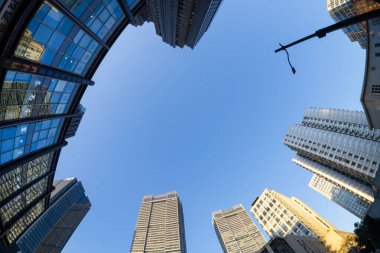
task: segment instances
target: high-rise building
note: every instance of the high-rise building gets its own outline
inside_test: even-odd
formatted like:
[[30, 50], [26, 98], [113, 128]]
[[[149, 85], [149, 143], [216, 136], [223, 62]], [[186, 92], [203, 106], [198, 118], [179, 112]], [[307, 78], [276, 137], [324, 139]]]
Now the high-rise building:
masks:
[[[339, 22], [344, 20], [355, 16], [361, 14], [380, 8], [380, 4], [377, 3], [373, 0], [327, 0], [327, 8], [329, 13], [331, 17], [334, 21]], [[357, 41], [363, 49], [367, 47], [367, 40], [366, 27], [365, 22], [352, 25], [342, 29], [344, 33], [348, 36], [351, 41]]]
[[[319, 184], [313, 183], [311, 185], [325, 196], [336, 202], [340, 205], [360, 218], [364, 217], [369, 205], [374, 201], [374, 192], [372, 188], [373, 183], [379, 170], [380, 158], [380, 130], [370, 130], [367, 125], [365, 116], [363, 112], [355, 112], [346, 110], [326, 109], [309, 108], [306, 112], [300, 125], [293, 125], [289, 128], [284, 141], [287, 146], [297, 152], [293, 162], [310, 171], [320, 179]], [[326, 189], [328, 183], [330, 188]], [[325, 186], [324, 190], [320, 187]]]
[[212, 214], [212, 222], [221, 245], [225, 253], [249, 253], [256, 252], [262, 248], [265, 245], [266, 241], [244, 208], [241, 204], [240, 204], [226, 210], [221, 210], [217, 211]]
[[183, 47], [186, 45], [192, 48], [197, 44], [209, 27], [222, 1], [223, 0], [146, 0], [147, 4], [142, 12], [145, 20], [154, 23], [157, 35], [161, 36], [163, 41], [174, 47], [176, 46]]
[[255, 199], [250, 210], [253, 215], [271, 238], [278, 236], [283, 237], [289, 234], [301, 236], [309, 236], [316, 237], [323, 241], [325, 245], [333, 250], [339, 250], [346, 244], [349, 233], [344, 234], [339, 231], [330, 223], [315, 211], [300, 200], [294, 197], [289, 198], [273, 190], [265, 189], [261, 196]]
[[333, 201], [349, 211], [353, 214], [362, 219], [364, 218], [371, 204], [365, 201], [357, 195], [356, 195], [342, 187], [327, 179], [323, 177], [314, 174], [309, 184], [310, 187], [318, 192], [327, 198]]
[[85, 192], [81, 182], [74, 178], [63, 180], [55, 180], [53, 184], [55, 188], [51, 195], [50, 202], [50, 206], [46, 212], [32, 224], [18, 240], [16, 243], [20, 251], [24, 253], [43, 252], [60, 253], [71, 236], [90, 209], [91, 204]]
[[[38, 0], [34, 1], [24, 0], [1, 0], [0, 5], [0, 190], [0, 252], [9, 252], [15, 243], [34, 221], [38, 219], [50, 206], [50, 194], [53, 190], [52, 184], [61, 150], [67, 144], [66, 139], [75, 135], [85, 111], [80, 102], [87, 88], [93, 85], [92, 77], [105, 56], [124, 29], [131, 24], [136, 26], [143, 23], [146, 17], [150, 17], [147, 0]], [[171, 28], [175, 27], [175, 37], [186, 40], [185, 44], [193, 47], [209, 26], [219, 4], [209, 1], [192, 1], [190, 15], [181, 17], [190, 2], [177, 0], [170, 2], [178, 7], [171, 13], [177, 17], [163, 21], [165, 39]], [[163, 5], [157, 3], [157, 12], [169, 17], [166, 1], [162, 1]]]
[[330, 229], [335, 229], [335, 227], [322, 217], [295, 197], [289, 198], [273, 190], [265, 189], [261, 196], [254, 201], [251, 208], [251, 212], [270, 237], [279, 236], [285, 236], [288, 234], [292, 234], [302, 236], [313, 236], [323, 238]]
[[130, 253], [160, 252], [161, 253], [186, 253], [185, 231], [182, 204], [177, 193], [175, 191], [160, 195], [150, 195], [144, 196], [139, 213], [137, 221]]
[[300, 252], [305, 253], [326, 253], [330, 252], [324, 245], [322, 241], [317, 238], [308, 236], [298, 236], [289, 234], [284, 237], [275, 237], [270, 240], [260, 252], [261, 253], [285, 253], [283, 252], [292, 253], [296, 253]]

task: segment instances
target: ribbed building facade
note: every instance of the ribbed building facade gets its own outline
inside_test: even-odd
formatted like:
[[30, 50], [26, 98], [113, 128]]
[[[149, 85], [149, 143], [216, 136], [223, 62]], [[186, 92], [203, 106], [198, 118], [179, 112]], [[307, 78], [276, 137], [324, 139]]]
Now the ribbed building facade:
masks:
[[[339, 22], [344, 20], [355, 16], [361, 14], [380, 8], [380, 4], [375, 2], [374, 0], [327, 0], [327, 8], [329, 13], [331, 17], [334, 21]], [[348, 37], [353, 42], [357, 41], [363, 49], [367, 47], [367, 35], [365, 22], [352, 25], [342, 29], [343, 31]]]
[[[66, 139], [75, 135], [85, 111], [80, 101], [88, 87], [95, 84], [91, 79], [101, 62], [123, 30], [130, 24], [136, 26], [140, 25], [152, 15], [148, 10], [151, 1], [139, 0], [1, 0], [0, 5], [0, 189], [0, 251], [13, 251], [17, 240], [50, 206], [50, 195], [53, 190], [52, 184], [61, 150], [67, 143]], [[166, 16], [179, 16], [165, 21], [165, 26], [169, 29], [176, 27], [174, 37], [184, 38], [186, 44], [193, 47], [206, 30], [216, 11], [213, 1], [192, 1], [191, 16], [182, 17], [183, 10], [187, 9], [189, 2], [173, 1], [179, 7], [170, 14], [164, 9], [169, 6], [157, 4], [156, 11], [163, 11]], [[189, 35], [191, 30], [197, 39]], [[170, 30], [164, 29], [166, 35]]]
[[[369, 130], [364, 113], [345, 110], [309, 108], [306, 112], [300, 125], [292, 125], [287, 132], [284, 142], [288, 147], [297, 152], [293, 162], [310, 171], [315, 175], [333, 188], [336, 193], [328, 193], [324, 190], [318, 190], [320, 193], [325, 192], [326, 197], [331, 195], [330, 199], [336, 202], [340, 205], [360, 218], [365, 217], [365, 211], [374, 199], [374, 191], [372, 188], [373, 183], [379, 170], [380, 158], [380, 130]], [[320, 188], [322, 183], [318, 186], [314, 183], [314, 189]], [[336, 194], [336, 198], [331, 196]]]
[[74, 178], [63, 180], [55, 180], [53, 184], [55, 188], [51, 195], [50, 202], [50, 206], [46, 212], [38, 219], [33, 224], [17, 241], [17, 245], [22, 253], [46, 252], [53, 253], [58, 253], [62, 251], [65, 245], [90, 209], [91, 204], [85, 192], [81, 182]]
[[137, 221], [130, 253], [148, 253], [152, 252], [167, 253], [186, 253], [186, 245], [184, 220], [182, 204], [177, 193], [175, 192], [168, 192], [170, 193], [159, 195], [148, 195], [144, 197], [139, 213]]
[[256, 226], [244, 208], [241, 204], [240, 204], [229, 209], [217, 211], [212, 214], [212, 223], [221, 245], [225, 253], [249, 253], [258, 252], [266, 243], [265, 239]]

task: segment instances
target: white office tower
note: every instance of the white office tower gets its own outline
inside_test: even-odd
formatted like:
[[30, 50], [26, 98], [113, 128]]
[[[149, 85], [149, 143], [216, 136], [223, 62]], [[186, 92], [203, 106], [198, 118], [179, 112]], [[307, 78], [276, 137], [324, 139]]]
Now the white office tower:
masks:
[[[374, 192], [372, 185], [379, 170], [380, 158], [380, 130], [369, 130], [364, 113], [345, 110], [309, 108], [305, 113], [301, 125], [292, 125], [287, 132], [284, 142], [288, 147], [297, 152], [293, 162], [310, 171], [315, 175], [310, 185], [314, 189], [343, 207], [358, 217], [363, 218], [374, 199]], [[315, 183], [318, 178], [320, 183]], [[326, 184], [330, 185], [328, 190]]]

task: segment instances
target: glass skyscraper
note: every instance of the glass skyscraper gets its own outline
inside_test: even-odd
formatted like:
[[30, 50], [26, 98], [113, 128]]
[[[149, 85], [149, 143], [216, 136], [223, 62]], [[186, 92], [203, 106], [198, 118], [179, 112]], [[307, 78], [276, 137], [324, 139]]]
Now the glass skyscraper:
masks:
[[239, 204], [229, 209], [217, 211], [212, 214], [212, 222], [217, 235], [224, 252], [227, 253], [249, 253], [256, 252], [262, 248], [266, 243], [265, 239], [256, 226], [244, 208], [241, 204]]
[[86, 195], [81, 182], [74, 178], [63, 180], [55, 180], [53, 184], [55, 188], [51, 195], [50, 202], [50, 206], [44, 214], [34, 222], [32, 226], [18, 239], [16, 243], [19, 249], [23, 253], [43, 252], [58, 253], [62, 251], [65, 245], [91, 207], [91, 203]]
[[374, 201], [374, 193], [372, 185], [379, 170], [380, 158], [380, 130], [370, 130], [367, 125], [365, 116], [363, 112], [356, 112], [345, 110], [309, 108], [306, 112], [300, 125], [293, 125], [289, 128], [284, 141], [287, 146], [297, 152], [293, 162], [310, 171], [316, 176], [314, 181], [310, 184], [313, 188], [360, 218], [364, 217], [369, 206]]
[[186, 245], [184, 220], [182, 204], [177, 193], [175, 191], [160, 195], [150, 195], [144, 196], [139, 213], [137, 221], [130, 253], [160, 252], [161, 253], [186, 253]]
[[[52, 205], [50, 195], [53, 190], [53, 181], [61, 149], [67, 145], [66, 139], [75, 135], [85, 111], [84, 107], [80, 104], [81, 99], [88, 87], [95, 84], [91, 79], [103, 59], [123, 30], [129, 25], [140, 26], [146, 21], [152, 21], [165, 41], [171, 45], [194, 47], [209, 26], [220, 4], [220, 0], [172, 0], [170, 5], [162, 5], [150, 0], [35, 0], [2, 0], [0, 6], [0, 135], [0, 252], [12, 251], [19, 237]], [[152, 18], [158, 13], [158, 18]]]

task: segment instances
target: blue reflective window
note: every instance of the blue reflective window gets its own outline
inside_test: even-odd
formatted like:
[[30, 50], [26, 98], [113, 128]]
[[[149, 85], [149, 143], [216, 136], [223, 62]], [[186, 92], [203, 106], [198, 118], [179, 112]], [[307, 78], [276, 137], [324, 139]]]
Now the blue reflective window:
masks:
[[6, 120], [46, 115], [66, 113], [70, 106], [73, 99], [78, 89], [79, 84], [35, 75], [28, 74], [12, 71], [7, 71], [0, 95], [0, 120]]
[[45, 2], [28, 25], [19, 43], [15, 52], [16, 56], [25, 58], [55, 67], [79, 74], [84, 75], [90, 64], [100, 50], [100, 45], [71, 21], [68, 17], [66, 17], [55, 8], [52, 8], [51, 5]]
[[60, 0], [60, 2], [66, 6], [71, 12], [91, 29], [97, 36], [105, 41], [109, 38], [109, 36], [113, 33], [124, 17], [124, 15], [119, 4], [117, 0], [85, 0], [87, 1], [79, 0]]
[[0, 164], [3, 164], [7, 162], [29, 153], [48, 146], [55, 144], [58, 136], [61, 123], [61, 119], [56, 119], [52, 120], [47, 120], [34, 123], [20, 125], [13, 127], [9, 127], [1, 129], [0, 133], [2, 133], [2, 138], [0, 142]]
[[63, 15], [59, 12], [51, 8], [43, 20], [49, 27], [56, 28], [61, 21], [63, 17]]
[[50, 38], [50, 37], [53, 33], [53, 30], [46, 26], [42, 24], [41, 24], [37, 30], [34, 36], [34, 39], [38, 42], [43, 43], [41, 44], [46, 44]]

